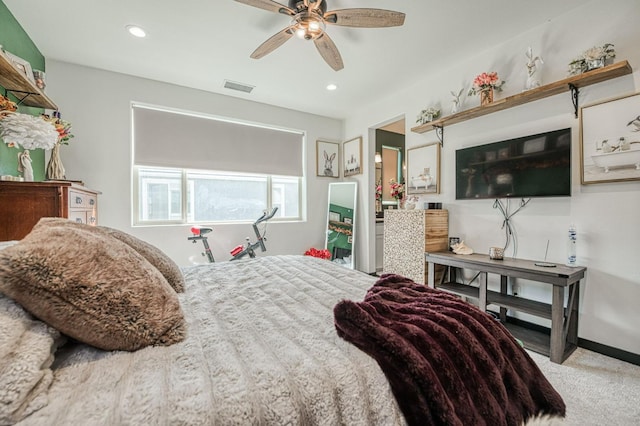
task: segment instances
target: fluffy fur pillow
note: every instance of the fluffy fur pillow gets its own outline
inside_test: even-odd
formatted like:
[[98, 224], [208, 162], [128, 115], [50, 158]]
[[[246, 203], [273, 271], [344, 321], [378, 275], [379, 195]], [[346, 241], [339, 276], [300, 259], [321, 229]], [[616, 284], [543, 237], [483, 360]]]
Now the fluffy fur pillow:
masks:
[[63, 218], [42, 218], [39, 223], [51, 226], [75, 228], [79, 227], [89, 232], [94, 232], [109, 235], [121, 241], [129, 246], [141, 255], [150, 263], [157, 268], [176, 292], [184, 292], [184, 276], [176, 263], [159, 249], [154, 246], [127, 233], [112, 228], [101, 226], [94, 226], [73, 222]]
[[0, 424], [14, 424], [48, 403], [47, 392], [51, 383], [53, 375], [50, 367], [54, 359], [53, 354], [58, 346], [62, 343], [63, 339], [58, 331], [35, 319], [15, 302], [0, 293]]
[[57, 221], [42, 219], [27, 236], [16, 245], [0, 251], [0, 291], [20, 303], [27, 311], [63, 333], [85, 343], [107, 350], [136, 350], [149, 345], [168, 345], [184, 340], [186, 327], [177, 295], [159, 271], [128, 245], [106, 234], [91, 232], [80, 226], [68, 226]]
[[156, 247], [127, 233], [111, 228], [99, 226], [95, 228], [105, 231], [113, 237], [125, 243], [135, 250], [154, 266], [159, 270], [176, 292], [184, 292], [184, 276], [176, 263], [163, 252]]

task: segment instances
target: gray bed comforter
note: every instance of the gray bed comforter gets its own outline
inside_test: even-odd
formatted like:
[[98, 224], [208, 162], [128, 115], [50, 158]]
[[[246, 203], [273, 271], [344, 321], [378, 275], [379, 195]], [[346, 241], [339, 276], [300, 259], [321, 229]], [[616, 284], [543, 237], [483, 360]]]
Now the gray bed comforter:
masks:
[[404, 420], [384, 375], [374, 360], [351, 344], [339, 338], [334, 327], [333, 306], [342, 299], [361, 300], [376, 278], [316, 258], [297, 256], [272, 256], [243, 261], [196, 266], [184, 269], [187, 287], [180, 299], [189, 326], [187, 340], [169, 347], [150, 347], [134, 352], [105, 352], [82, 344], [68, 345], [57, 352], [48, 405], [20, 423], [26, 425], [124, 425], [239, 424], [309, 425], [313, 424], [384, 425], [403, 424]]

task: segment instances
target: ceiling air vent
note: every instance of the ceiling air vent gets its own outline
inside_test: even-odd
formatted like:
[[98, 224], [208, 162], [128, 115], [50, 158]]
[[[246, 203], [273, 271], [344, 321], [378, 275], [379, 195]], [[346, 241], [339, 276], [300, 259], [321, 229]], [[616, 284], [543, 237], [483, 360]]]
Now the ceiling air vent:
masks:
[[230, 89], [247, 93], [251, 93], [255, 86], [253, 86], [237, 82], [229, 81], [230, 80], [225, 80], [224, 84], [224, 88]]

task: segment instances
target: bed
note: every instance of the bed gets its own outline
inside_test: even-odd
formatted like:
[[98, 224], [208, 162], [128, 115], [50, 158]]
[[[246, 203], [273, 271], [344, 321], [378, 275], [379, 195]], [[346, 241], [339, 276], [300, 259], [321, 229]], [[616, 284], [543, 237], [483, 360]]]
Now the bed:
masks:
[[[416, 422], [421, 414], [406, 414], [406, 403], [397, 404], [398, 387], [407, 386], [407, 381], [388, 380], [390, 372], [371, 350], [372, 345], [361, 332], [367, 324], [350, 327], [354, 318], [337, 307], [367, 311], [380, 301], [380, 289], [413, 286], [396, 276], [386, 277], [386, 281], [310, 256], [269, 256], [237, 262], [227, 262], [183, 268], [184, 291], [176, 294], [184, 316], [185, 335], [175, 342], [150, 345], [134, 350], [104, 350], [69, 337], [26, 313], [18, 303], [0, 294], [0, 315], [10, 319], [21, 318], [21, 340], [40, 341], [30, 358], [40, 354], [35, 380], [24, 395], [26, 401], [14, 403], [13, 410], [0, 415], [0, 424], [38, 425], [67, 424], [117, 425], [177, 424], [370, 425], [443, 424], [437, 416], [428, 421]], [[534, 398], [553, 390], [540, 374], [528, 385]], [[535, 413], [563, 414], [564, 406], [561, 399], [558, 406], [537, 406]], [[7, 269], [2, 270], [2, 253], [7, 250], [0, 250], [0, 290], [6, 289]], [[0, 391], [0, 402], [5, 403], [7, 392]], [[443, 394], [440, 399], [448, 404], [452, 400]], [[532, 362], [523, 350], [523, 362]], [[0, 342], [7, 337], [0, 331]], [[505, 339], [500, 345], [512, 346]]]

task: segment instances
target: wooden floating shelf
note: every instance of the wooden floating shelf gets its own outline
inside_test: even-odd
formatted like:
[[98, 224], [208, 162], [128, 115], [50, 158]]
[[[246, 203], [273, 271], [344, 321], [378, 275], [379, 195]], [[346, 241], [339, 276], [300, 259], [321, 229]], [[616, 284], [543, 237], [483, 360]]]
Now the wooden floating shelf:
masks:
[[633, 71], [629, 63], [625, 60], [605, 67], [593, 70], [533, 89], [498, 100], [485, 106], [480, 106], [456, 113], [412, 128], [410, 131], [421, 134], [446, 125], [451, 125], [534, 101], [566, 92], [570, 91], [572, 86], [579, 88], [588, 86], [632, 73]]
[[19, 104], [29, 106], [57, 110], [57, 105], [48, 97], [32, 82], [23, 74], [17, 69], [13, 65], [10, 59], [0, 51], [0, 85], [19, 99], [21, 99]]

